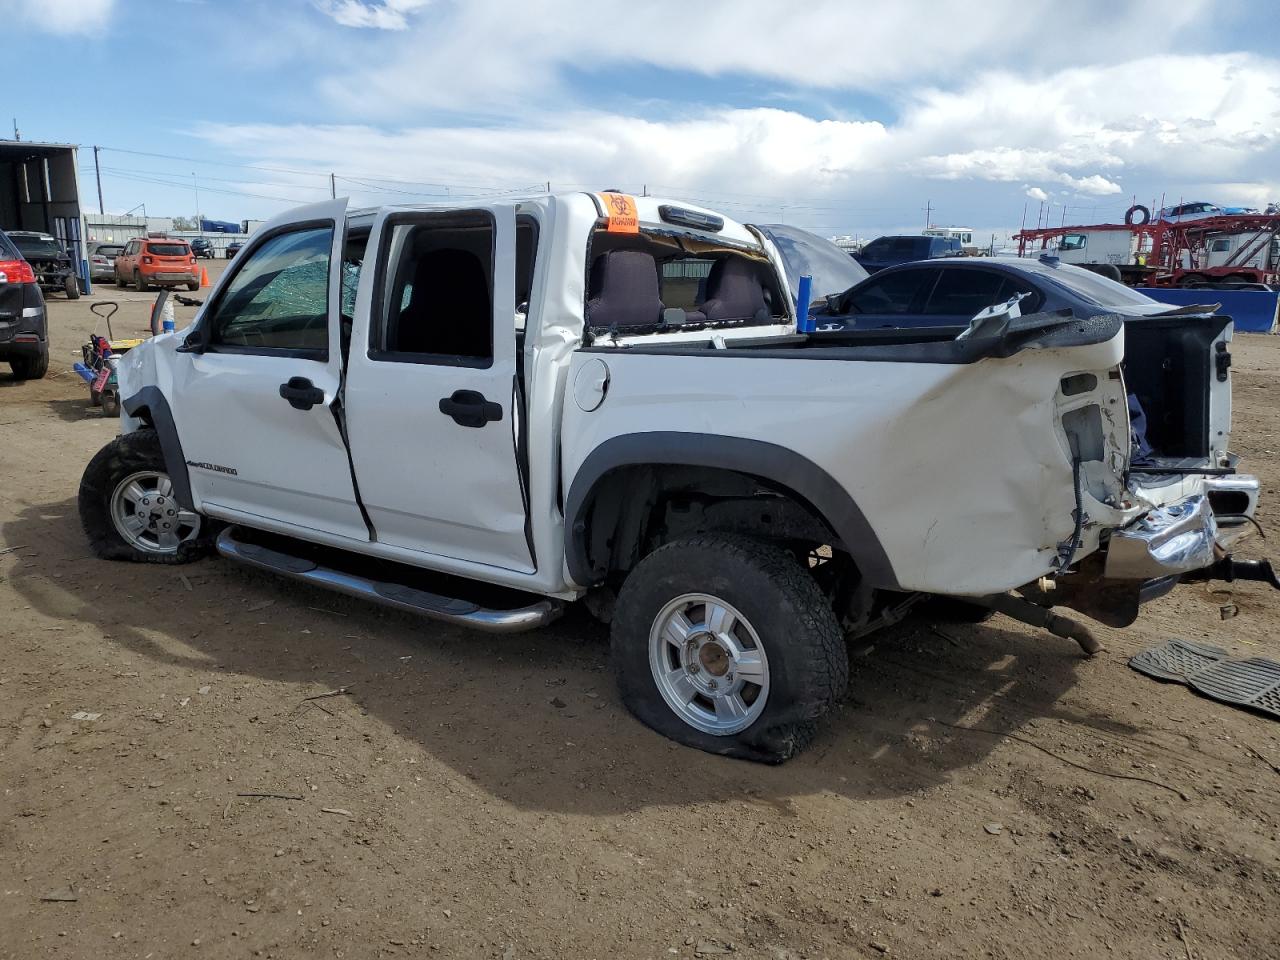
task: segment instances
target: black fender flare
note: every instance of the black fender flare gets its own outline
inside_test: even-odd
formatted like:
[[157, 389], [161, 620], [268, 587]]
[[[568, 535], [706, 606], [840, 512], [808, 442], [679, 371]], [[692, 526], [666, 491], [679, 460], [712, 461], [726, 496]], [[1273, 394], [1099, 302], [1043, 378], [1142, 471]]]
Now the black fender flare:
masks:
[[173, 485], [174, 498], [186, 509], [195, 510], [190, 484], [189, 473], [176, 426], [168, 401], [157, 386], [146, 386], [121, 402], [125, 410], [131, 417], [136, 417], [139, 411], [146, 411], [147, 418], [157, 432], [165, 462], [166, 470]]
[[586, 516], [598, 483], [611, 471], [630, 466], [690, 466], [723, 469], [751, 476], [790, 491], [806, 501], [833, 530], [854, 559], [864, 580], [874, 587], [893, 589], [897, 584], [897, 577], [877, 535], [852, 497], [827, 471], [799, 453], [772, 443], [750, 439], [688, 432], [658, 431], [619, 436], [603, 442], [588, 455], [572, 479], [565, 503], [565, 544], [568, 569], [574, 581], [584, 587], [599, 581], [589, 562]]

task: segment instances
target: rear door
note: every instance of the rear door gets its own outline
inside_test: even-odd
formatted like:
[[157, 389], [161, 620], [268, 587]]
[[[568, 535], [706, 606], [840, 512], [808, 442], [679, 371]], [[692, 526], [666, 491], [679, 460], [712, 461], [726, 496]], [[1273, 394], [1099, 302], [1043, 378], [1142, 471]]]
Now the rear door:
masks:
[[369, 534], [356, 501], [350, 467], [336, 412], [342, 373], [340, 312], [346, 200], [337, 200], [303, 207], [264, 226], [224, 275], [200, 316], [200, 334], [209, 337], [204, 353], [181, 347], [176, 354], [171, 403], [188, 466], [192, 489], [204, 510], [212, 515], [303, 536], [317, 532], [367, 542]]
[[395, 211], [380, 216], [370, 237], [368, 263], [377, 267], [361, 287], [344, 396], [352, 456], [360, 494], [379, 543], [526, 573], [534, 571], [524, 479], [518, 453], [522, 426], [516, 363], [516, 222], [514, 205], [481, 205], [448, 213]]

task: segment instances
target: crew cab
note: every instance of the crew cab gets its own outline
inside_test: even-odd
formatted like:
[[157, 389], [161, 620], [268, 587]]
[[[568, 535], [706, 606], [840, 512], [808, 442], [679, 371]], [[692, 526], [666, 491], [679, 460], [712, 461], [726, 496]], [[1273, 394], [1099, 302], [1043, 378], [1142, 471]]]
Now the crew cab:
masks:
[[188, 328], [154, 337], [121, 358], [122, 433], [89, 462], [78, 497], [83, 527], [99, 557], [177, 563], [213, 550], [266, 571], [482, 631], [517, 631], [546, 624], [577, 599], [611, 626], [611, 659], [624, 703], [645, 723], [679, 742], [717, 753], [779, 763], [806, 745], [848, 682], [845, 640], [893, 622], [930, 595], [1014, 616], [1098, 649], [1091, 629], [1053, 606], [1074, 607], [1113, 627], [1133, 622], [1140, 604], [1189, 576], [1271, 576], [1270, 568], [1229, 559], [1224, 549], [1256, 508], [1258, 485], [1228, 453], [1229, 369], [1221, 358], [1231, 330], [1187, 333], [1168, 317], [1143, 332], [1153, 382], [1145, 412], [1169, 458], [1135, 480], [1124, 368], [1126, 329], [1121, 317], [1039, 313], [956, 330], [800, 332], [780, 253], [765, 233], [698, 206], [612, 193], [581, 193], [466, 205], [349, 210], [342, 199], [304, 207], [270, 221], [249, 239]]

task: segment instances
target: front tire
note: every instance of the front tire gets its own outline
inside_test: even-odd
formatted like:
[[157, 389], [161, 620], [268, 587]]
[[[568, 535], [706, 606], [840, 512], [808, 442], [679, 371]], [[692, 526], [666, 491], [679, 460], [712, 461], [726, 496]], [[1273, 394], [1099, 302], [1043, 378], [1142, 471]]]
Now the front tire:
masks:
[[127, 284], [125, 278], [117, 271], [115, 275], [115, 284], [118, 289], [127, 289]]
[[80, 298], [81, 292], [78, 277], [74, 275], [68, 275], [64, 281], [64, 290], [66, 295], [69, 300], [76, 300]]
[[704, 535], [667, 544], [641, 560], [621, 587], [612, 623], [611, 660], [624, 704], [647, 726], [680, 743], [717, 754], [779, 764], [804, 749], [815, 736], [820, 718], [844, 695], [848, 680], [848, 655], [836, 616], [813, 578], [788, 552], [773, 546], [734, 536]]
[[158, 436], [151, 428], [116, 437], [93, 457], [82, 476], [78, 499], [81, 523], [94, 553], [102, 559], [167, 564], [186, 563], [208, 554], [213, 548], [214, 531], [212, 522], [178, 504], [174, 498]]

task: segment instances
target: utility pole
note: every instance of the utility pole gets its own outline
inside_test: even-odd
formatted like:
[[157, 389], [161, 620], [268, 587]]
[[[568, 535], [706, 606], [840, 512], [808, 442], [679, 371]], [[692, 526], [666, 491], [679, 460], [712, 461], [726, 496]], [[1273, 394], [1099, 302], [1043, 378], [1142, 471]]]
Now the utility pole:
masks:
[[104, 207], [99, 164], [99, 146], [93, 146], [95, 169], [95, 173], [99, 203], [100, 215], [105, 215]]
[[18, 124], [16, 117], [13, 117], [13, 123], [14, 141], [20, 141], [21, 139]]
[[336, 182], [334, 173], [331, 172], [329, 176], [330, 181], [331, 193], [331, 198], [336, 200]]
[[193, 180], [193, 185], [195, 193], [196, 213], [196, 232], [202, 232], [202, 221], [200, 211], [200, 206], [198, 196], [198, 184], [196, 174], [194, 171], [192, 174]]
[[931, 225], [931, 215], [932, 209], [931, 204], [931, 200], [927, 200], [925, 211], [926, 212], [925, 229], [928, 230]]

